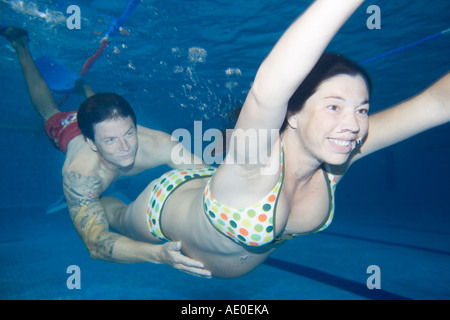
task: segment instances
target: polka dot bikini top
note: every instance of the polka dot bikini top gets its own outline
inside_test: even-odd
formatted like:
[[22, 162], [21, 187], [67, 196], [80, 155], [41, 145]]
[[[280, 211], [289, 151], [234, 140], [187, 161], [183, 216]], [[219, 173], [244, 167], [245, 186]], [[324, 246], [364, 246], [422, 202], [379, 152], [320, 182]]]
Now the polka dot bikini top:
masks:
[[204, 200], [205, 213], [214, 227], [219, 231], [237, 243], [252, 246], [261, 246], [270, 243], [274, 240], [274, 214], [278, 198], [282, 185], [284, 173], [283, 167], [284, 163], [284, 153], [282, 150], [281, 155], [281, 172], [280, 177], [277, 183], [267, 196], [253, 206], [243, 209], [234, 209], [224, 205], [213, 198], [209, 188], [211, 179], [208, 182], [205, 189]]
[[[237, 209], [231, 208], [222, 204], [213, 198], [209, 188], [211, 179], [209, 180], [205, 189], [204, 198], [204, 206], [206, 215], [214, 227], [226, 236], [238, 243], [250, 246], [262, 246], [276, 241], [274, 227], [275, 211], [284, 176], [284, 153], [282, 148], [281, 157], [281, 173], [278, 182], [268, 195], [264, 197], [261, 201], [250, 207], [245, 209]], [[337, 181], [326, 166], [327, 176], [329, 183], [331, 196], [330, 211], [327, 221], [310, 233], [322, 231], [331, 223], [334, 213], [334, 193]], [[280, 240], [292, 238], [292, 236], [288, 236], [278, 239]]]

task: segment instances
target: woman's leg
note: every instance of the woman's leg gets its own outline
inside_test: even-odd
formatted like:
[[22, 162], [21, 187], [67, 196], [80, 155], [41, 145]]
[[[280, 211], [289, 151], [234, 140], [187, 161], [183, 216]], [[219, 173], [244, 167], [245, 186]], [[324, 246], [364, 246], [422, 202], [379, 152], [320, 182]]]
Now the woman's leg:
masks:
[[100, 203], [101, 202], [106, 214], [107, 219], [111, 227], [112, 227], [118, 231], [123, 234], [124, 228], [121, 221], [124, 212], [127, 208], [127, 205], [119, 199], [113, 197], [105, 196], [100, 199]]
[[147, 223], [147, 209], [150, 191], [153, 187], [153, 183], [150, 183], [148, 187], [143, 191], [135, 201], [128, 205], [116, 198], [106, 196], [101, 198], [101, 202], [105, 210], [108, 221], [111, 227], [112, 227], [122, 234], [138, 241], [145, 241], [153, 243], [160, 242], [160, 240], [155, 238], [150, 232]]

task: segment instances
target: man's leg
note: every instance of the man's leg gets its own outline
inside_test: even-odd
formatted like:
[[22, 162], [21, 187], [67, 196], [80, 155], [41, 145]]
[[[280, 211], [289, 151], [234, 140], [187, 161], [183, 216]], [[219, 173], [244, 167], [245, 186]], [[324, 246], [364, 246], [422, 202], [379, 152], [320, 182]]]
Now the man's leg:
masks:
[[47, 120], [53, 115], [59, 112], [56, 105], [50, 90], [48, 86], [42, 77], [33, 60], [30, 52], [28, 48], [28, 43], [29, 39], [26, 31], [22, 29], [14, 27], [7, 27], [0, 30], [0, 34], [6, 37], [10, 41], [18, 56], [19, 61], [32, 103], [39, 114], [46, 120]]

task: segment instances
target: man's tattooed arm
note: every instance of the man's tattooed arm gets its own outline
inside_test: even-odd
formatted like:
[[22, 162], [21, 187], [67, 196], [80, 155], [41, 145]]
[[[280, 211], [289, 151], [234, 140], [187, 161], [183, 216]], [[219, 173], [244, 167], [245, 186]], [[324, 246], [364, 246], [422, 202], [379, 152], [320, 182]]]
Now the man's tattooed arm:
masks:
[[100, 201], [99, 197], [103, 190], [100, 180], [94, 176], [87, 177], [75, 172], [67, 172], [63, 174], [63, 187], [71, 219], [75, 227], [89, 251], [92, 258], [126, 263], [135, 262], [142, 262], [163, 263], [174, 267], [180, 270], [196, 275], [210, 277], [211, 273], [203, 268], [202, 264], [183, 255], [180, 250], [181, 246], [181, 242], [169, 242], [162, 244], [154, 244], [136, 241], [126, 237], [109, 231], [109, 225], [106, 213]]
[[100, 202], [99, 197], [102, 191], [101, 182], [97, 177], [93, 176], [86, 177], [74, 172], [66, 172], [63, 177], [63, 188], [72, 221], [76, 229], [89, 251], [92, 258], [97, 259], [110, 260], [117, 261], [113, 256], [113, 250], [116, 243], [123, 236], [109, 231], [109, 226], [103, 206]]

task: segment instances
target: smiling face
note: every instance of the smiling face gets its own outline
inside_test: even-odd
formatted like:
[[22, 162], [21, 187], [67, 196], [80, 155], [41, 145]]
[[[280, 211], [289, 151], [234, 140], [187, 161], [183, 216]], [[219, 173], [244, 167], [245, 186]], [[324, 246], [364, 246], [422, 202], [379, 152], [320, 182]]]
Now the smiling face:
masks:
[[369, 123], [368, 118], [369, 102], [369, 96], [366, 84], [361, 76], [337, 75], [322, 82], [313, 95], [311, 95], [299, 112], [289, 117], [288, 122], [291, 128], [296, 130], [299, 143], [305, 152], [319, 161], [337, 165], [345, 163], [356, 144], [356, 141], [364, 139], [368, 132]]
[[94, 141], [90, 140], [89, 143], [94, 151], [97, 151], [103, 160], [110, 166], [122, 168], [128, 167], [134, 164], [138, 145], [137, 134], [137, 129], [131, 117], [110, 119], [95, 124], [94, 129]]

